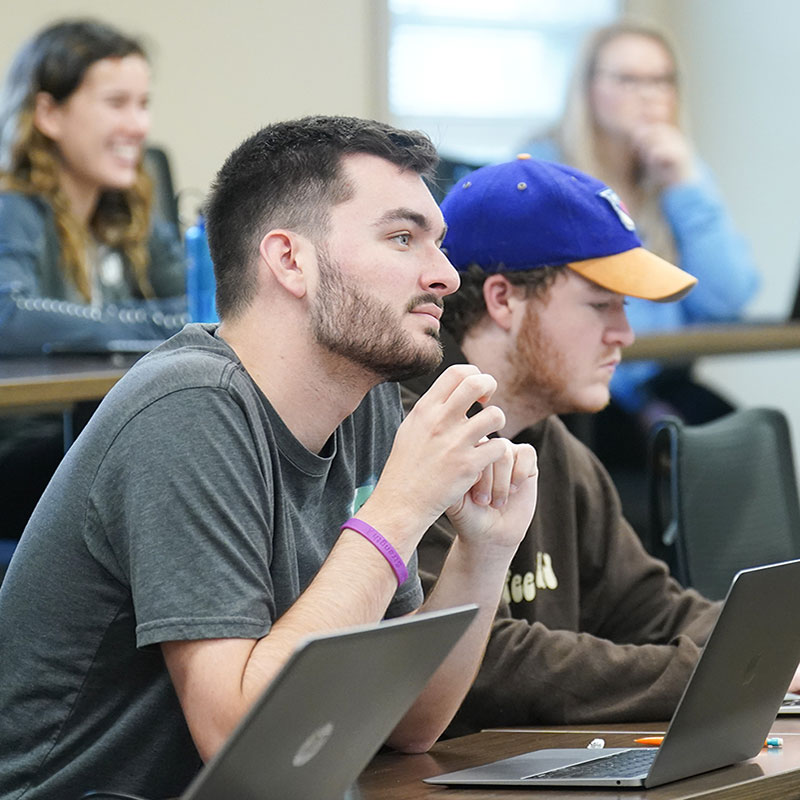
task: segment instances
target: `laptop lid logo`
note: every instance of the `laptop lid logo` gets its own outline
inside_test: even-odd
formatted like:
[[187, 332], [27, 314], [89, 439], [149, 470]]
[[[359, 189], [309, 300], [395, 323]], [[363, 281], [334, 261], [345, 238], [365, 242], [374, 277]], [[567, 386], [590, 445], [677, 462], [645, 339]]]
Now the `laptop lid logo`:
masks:
[[332, 722], [327, 722], [312, 732], [306, 739], [295, 754], [292, 760], [293, 767], [302, 767], [314, 758], [321, 750], [330, 739], [334, 730], [334, 726]]

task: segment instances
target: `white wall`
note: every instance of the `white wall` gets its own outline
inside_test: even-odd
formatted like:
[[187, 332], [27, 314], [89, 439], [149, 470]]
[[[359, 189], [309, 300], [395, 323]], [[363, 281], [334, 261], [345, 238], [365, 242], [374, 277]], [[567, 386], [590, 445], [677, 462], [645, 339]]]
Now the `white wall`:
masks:
[[[800, 28], [800, 4], [791, 0], [628, 0], [630, 14], [661, 23], [670, 31], [678, 47], [685, 74], [685, 91], [695, 143], [716, 176], [737, 225], [748, 238], [763, 278], [762, 289], [748, 311], [751, 316], [774, 317], [787, 315], [800, 274], [800, 96], [800, 50], [797, 33]], [[800, 453], [800, 351], [708, 358], [698, 363], [698, 374], [742, 405], [767, 405], [781, 408], [790, 416], [796, 459]]]
[[329, 113], [374, 116], [376, 105], [376, 71], [374, 67], [372, 0], [167, 0], [138, 0], [126, 3], [97, 0], [0, 0], [0, 71], [3, 75], [19, 44], [45, 23], [71, 16], [96, 16], [144, 39], [152, 56], [154, 71], [152, 103], [154, 121], [151, 139], [167, 148], [171, 156], [177, 189], [194, 188], [203, 194], [226, 155], [247, 135], [268, 122], [314, 113]]

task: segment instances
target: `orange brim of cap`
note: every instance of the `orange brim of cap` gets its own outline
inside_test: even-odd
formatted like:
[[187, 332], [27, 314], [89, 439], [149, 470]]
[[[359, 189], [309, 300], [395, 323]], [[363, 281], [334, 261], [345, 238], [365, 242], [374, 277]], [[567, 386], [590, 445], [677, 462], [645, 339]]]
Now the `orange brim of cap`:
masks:
[[619, 294], [663, 302], [678, 300], [690, 291], [697, 282], [695, 277], [642, 247], [638, 247], [615, 255], [569, 263], [568, 267], [580, 275], [604, 288]]

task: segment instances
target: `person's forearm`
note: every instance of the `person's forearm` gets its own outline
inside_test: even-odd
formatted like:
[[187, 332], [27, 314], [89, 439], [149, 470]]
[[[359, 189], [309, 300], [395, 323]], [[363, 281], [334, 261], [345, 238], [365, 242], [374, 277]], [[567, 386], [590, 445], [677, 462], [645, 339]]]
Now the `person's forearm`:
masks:
[[509, 565], [516, 548], [497, 548], [477, 552], [456, 538], [435, 587], [421, 610], [436, 610], [471, 603], [478, 604], [479, 611], [469, 628], [434, 675], [419, 698], [394, 730], [386, 744], [405, 752], [425, 752], [441, 735], [460, 706], [480, 666]]
[[[289, 609], [273, 625], [268, 635], [259, 641], [253, 651], [248, 668], [255, 662], [264, 661], [275, 666], [259, 669], [260, 674], [275, 673], [302, 640], [312, 632], [317, 633], [378, 621], [382, 618], [397, 588], [397, 578], [386, 560], [374, 545], [356, 534], [345, 530], [315, 578]], [[243, 689], [248, 686], [249, 677], [246, 671], [243, 677]], [[264, 686], [255, 685], [254, 691], [256, 696]]]
[[[337, 542], [314, 579], [288, 610], [273, 625], [268, 635], [257, 641], [242, 675], [242, 692], [246, 707], [257, 697], [302, 640], [312, 632], [318, 633], [381, 620], [398, 587], [396, 575], [386, 558], [378, 548], [360, 534], [348, 528], [344, 528]], [[357, 517], [376, 526], [381, 519], [380, 531], [396, 550], [404, 562], [408, 562], [425, 527], [410, 513], [402, 514], [402, 521], [393, 525], [387, 520], [401, 516], [373, 502], [369, 511], [366, 503]]]
[[162, 645], [172, 679], [176, 686], [192, 737], [201, 756], [206, 761], [214, 755], [267, 686], [272, 681], [304, 639], [310, 635], [381, 620], [397, 588], [397, 578], [383, 557], [374, 546], [358, 535], [344, 532], [314, 579], [288, 610], [275, 622], [267, 635], [256, 641], [244, 639], [223, 639], [212, 642], [169, 642]]

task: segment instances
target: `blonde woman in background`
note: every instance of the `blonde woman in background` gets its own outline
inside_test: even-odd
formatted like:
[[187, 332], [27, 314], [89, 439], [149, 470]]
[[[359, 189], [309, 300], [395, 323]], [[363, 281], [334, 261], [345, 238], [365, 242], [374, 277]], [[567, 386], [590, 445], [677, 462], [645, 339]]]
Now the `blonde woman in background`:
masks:
[[[58, 22], [39, 32], [18, 51], [0, 91], [0, 356], [39, 354], [53, 348], [101, 349], [108, 340], [165, 338], [183, 326], [185, 267], [178, 233], [168, 224], [151, 220], [151, 184], [141, 165], [149, 124], [149, 68], [142, 45], [106, 24], [88, 20]], [[59, 419], [50, 415], [0, 421], [0, 493], [6, 519], [0, 538], [16, 537], [63, 451]]]
[[[645, 246], [699, 278], [696, 289], [678, 303], [661, 304], [630, 298], [627, 311], [631, 325], [636, 333], [676, 330], [691, 323], [731, 320], [737, 318], [758, 287], [759, 277], [747, 245], [735, 229], [707, 168], [697, 157], [682, 124], [679, 77], [674, 50], [661, 32], [629, 21], [598, 29], [591, 35], [576, 66], [563, 116], [550, 136], [530, 142], [525, 149], [537, 158], [570, 164], [601, 179], [615, 190], [635, 220]], [[595, 449], [616, 477], [615, 467], [630, 468], [640, 475], [644, 466], [645, 432], [657, 418], [667, 413], [676, 414], [692, 424], [707, 421], [733, 410], [731, 405], [713, 391], [694, 382], [689, 367], [663, 369], [654, 362], [621, 363], [611, 383], [613, 404], [597, 418]], [[635, 493], [642, 488], [635, 480]]]

